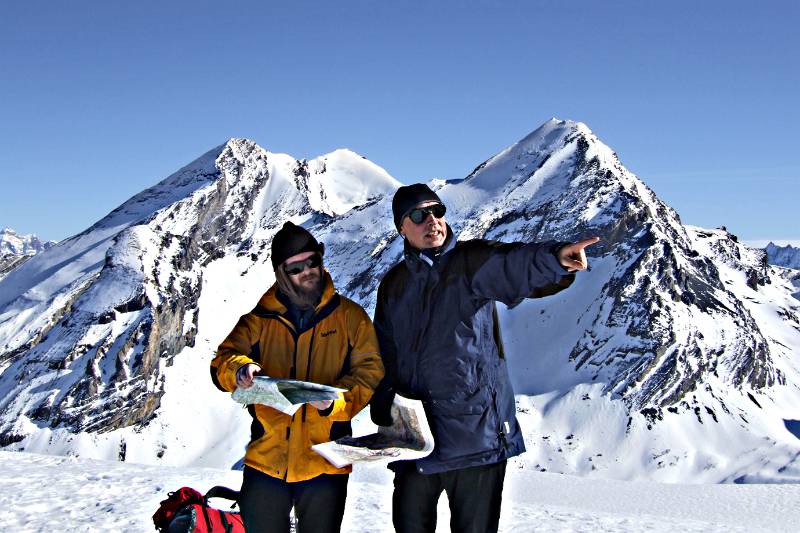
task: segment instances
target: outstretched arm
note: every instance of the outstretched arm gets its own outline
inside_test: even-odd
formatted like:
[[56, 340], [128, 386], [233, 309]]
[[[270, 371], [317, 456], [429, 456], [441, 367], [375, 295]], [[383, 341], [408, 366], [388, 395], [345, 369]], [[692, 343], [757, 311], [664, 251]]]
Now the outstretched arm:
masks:
[[578, 243], [559, 243], [552, 241], [540, 243], [505, 243], [493, 241], [473, 241], [466, 243], [467, 273], [471, 278], [470, 285], [474, 294], [478, 297], [502, 302], [512, 308], [526, 298], [536, 298], [554, 294], [567, 287], [574, 281], [574, 271], [585, 269], [589, 265], [583, 248], [600, 240], [595, 237]]

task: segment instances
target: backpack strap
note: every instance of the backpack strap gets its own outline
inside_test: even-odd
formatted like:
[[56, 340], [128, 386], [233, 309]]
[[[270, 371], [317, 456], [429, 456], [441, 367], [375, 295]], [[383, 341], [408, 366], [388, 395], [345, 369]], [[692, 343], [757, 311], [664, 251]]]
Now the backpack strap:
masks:
[[227, 520], [225, 512], [220, 511], [219, 514], [220, 521], [225, 533], [232, 533], [233, 531], [233, 524], [232, 524]]
[[207, 505], [208, 499], [213, 498], [221, 498], [231, 500], [238, 504], [240, 496], [240, 492], [223, 486], [214, 486], [208, 490], [204, 497]]
[[207, 501], [204, 500], [200, 507], [202, 508], [203, 514], [206, 524], [206, 528], [209, 532], [213, 530], [213, 525], [209, 516], [208, 511], [209, 505], [208, 507]]

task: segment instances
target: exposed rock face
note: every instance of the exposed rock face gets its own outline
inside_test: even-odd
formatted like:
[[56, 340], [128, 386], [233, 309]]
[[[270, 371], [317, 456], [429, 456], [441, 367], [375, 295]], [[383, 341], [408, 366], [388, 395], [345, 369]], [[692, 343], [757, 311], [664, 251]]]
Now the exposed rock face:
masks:
[[7, 255], [0, 255], [0, 279], [16, 268], [18, 267], [32, 256], [24, 255], [5, 254]]
[[69, 305], [55, 313], [56, 323], [45, 327], [20, 350], [3, 354], [2, 358], [19, 360], [19, 376], [44, 368], [57, 371], [50, 384], [54, 388], [27, 412], [30, 418], [53, 428], [63, 426], [73, 431], [109, 431], [130, 425], [146, 423], [156, 410], [165, 388], [158, 365], [166, 364], [186, 346], [192, 346], [197, 332], [198, 301], [204, 265], [222, 256], [229, 247], [238, 245], [254, 211], [253, 202], [269, 177], [266, 167], [267, 153], [250, 141], [232, 141], [223, 147], [215, 163], [216, 168], [201, 172], [194, 169], [132, 199], [94, 227], [111, 225], [118, 213], [134, 214], [137, 205], [147, 205], [174, 186], [201, 185], [193, 193], [145, 216], [113, 237], [113, 243], [106, 253], [103, 266], [89, 283], [70, 298]]

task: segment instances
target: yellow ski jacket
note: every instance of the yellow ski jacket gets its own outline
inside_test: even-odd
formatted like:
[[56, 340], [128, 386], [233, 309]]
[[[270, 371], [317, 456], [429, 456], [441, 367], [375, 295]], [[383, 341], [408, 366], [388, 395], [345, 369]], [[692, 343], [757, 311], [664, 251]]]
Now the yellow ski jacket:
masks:
[[262, 367], [262, 373], [271, 377], [303, 380], [347, 389], [324, 415], [307, 403], [291, 417], [271, 407], [258, 404], [247, 406], [253, 420], [250, 442], [245, 455], [245, 464], [269, 475], [291, 482], [307, 480], [324, 473], [334, 474], [351, 472], [351, 467], [338, 469], [311, 449], [313, 445], [351, 434], [350, 421], [369, 401], [384, 372], [375, 331], [368, 315], [359, 305], [336, 292], [329, 273], [325, 270], [323, 295], [313, 318], [301, 332], [285, 317], [288, 308], [276, 298], [277, 285], [273, 285], [262, 297], [255, 309], [240, 318], [236, 326], [219, 347], [211, 366], [212, 380], [219, 389], [230, 392], [236, 389], [236, 373], [244, 364], [255, 363]]

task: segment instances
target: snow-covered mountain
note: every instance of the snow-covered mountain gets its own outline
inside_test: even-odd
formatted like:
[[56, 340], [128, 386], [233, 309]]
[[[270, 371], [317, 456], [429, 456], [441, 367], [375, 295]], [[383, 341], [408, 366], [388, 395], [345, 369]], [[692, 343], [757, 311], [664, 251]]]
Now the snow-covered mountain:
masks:
[[768, 258], [769, 263], [778, 266], [795, 269], [800, 269], [800, 248], [789, 245], [784, 246], [780, 246], [770, 242], [765, 248]]
[[[797, 414], [799, 378], [794, 355], [800, 348], [800, 306], [787, 270], [766, 265], [764, 251], [746, 247], [725, 231], [688, 227], [583, 124], [554, 119], [478, 167], [463, 180], [431, 182], [448, 206], [448, 219], [459, 237], [510, 240], [573, 240], [597, 234], [604, 240], [589, 249], [592, 265], [567, 292], [500, 311], [508, 355], [529, 451], [521, 464], [534, 469], [606, 477], [696, 481], [797, 479], [800, 448]], [[220, 341], [273, 280], [269, 256], [270, 239], [287, 218], [304, 225], [326, 244], [326, 264], [340, 290], [372, 311], [379, 277], [402, 256], [402, 244], [390, 216], [391, 193], [399, 185], [385, 170], [344, 149], [308, 162], [265, 151], [250, 140], [232, 139], [121, 206], [86, 231], [37, 256], [0, 281], [0, 443], [9, 448], [115, 459], [124, 446], [129, 461], [222, 466], [236, 463], [247, 440], [246, 414], [209, 383], [208, 363]]]
[[56, 241], [42, 241], [35, 235], [20, 235], [14, 230], [10, 228], [4, 228], [0, 233], [0, 280], [9, 272], [20, 265], [32, 256], [45, 250], [55, 245]]

